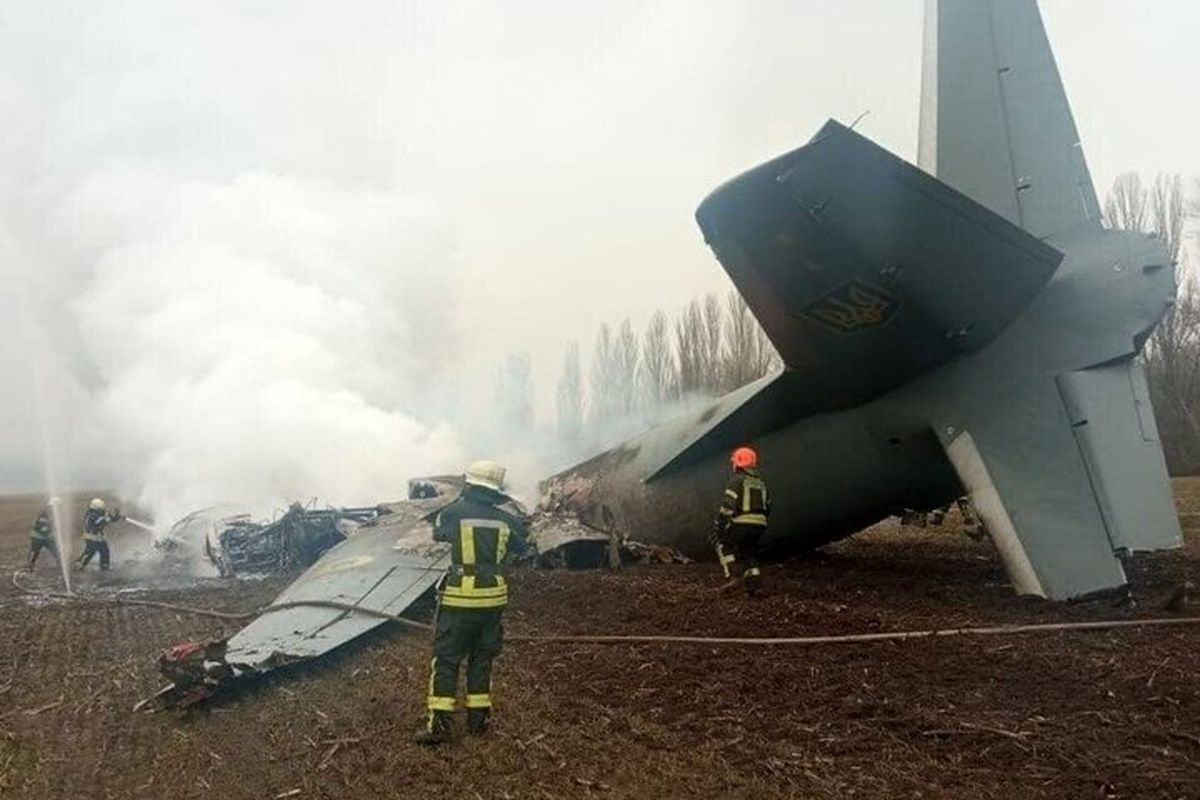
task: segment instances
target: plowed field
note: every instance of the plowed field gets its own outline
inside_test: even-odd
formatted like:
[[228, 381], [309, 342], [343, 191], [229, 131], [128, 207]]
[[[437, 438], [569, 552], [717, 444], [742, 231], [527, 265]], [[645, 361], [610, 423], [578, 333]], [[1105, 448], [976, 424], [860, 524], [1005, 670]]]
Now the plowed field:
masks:
[[[26, 557], [34, 499], [7, 498], [0, 507], [0, 798], [320, 798], [399, 797], [508, 798], [608, 797], [837, 798], [1200, 798], [1200, 626], [1052, 633], [823, 646], [579, 645], [510, 642], [496, 669], [496, 722], [490, 735], [428, 752], [408, 742], [422, 715], [429, 642], [390, 625], [322, 661], [264, 680], [210, 708], [180, 713], [134, 714], [130, 707], [161, 685], [153, 662], [160, 649], [182, 640], [231, 634], [236, 624], [153, 608], [28, 601], [8, 580]], [[1138, 605], [1044, 603], [1012, 596], [991, 544], [962, 537], [954, 513], [943, 526], [918, 530], [885, 523], [807, 559], [766, 567], [770, 595], [756, 600], [720, 595], [712, 565], [634, 567], [620, 572], [515, 572], [509, 633], [674, 633], [755, 636], [862, 633], [1005, 623], [1172, 616], [1160, 608], [1183, 578], [1200, 579], [1200, 481], [1175, 484], [1189, 544], [1185, 551], [1140, 558], [1129, 565]], [[214, 581], [139, 596], [206, 608], [249, 611], [272, 598], [287, 579]], [[144, 580], [121, 556], [139, 532], [114, 537], [114, 571], [81, 579], [83, 590], [109, 593]], [[46, 555], [25, 584], [57, 590], [58, 574]]]

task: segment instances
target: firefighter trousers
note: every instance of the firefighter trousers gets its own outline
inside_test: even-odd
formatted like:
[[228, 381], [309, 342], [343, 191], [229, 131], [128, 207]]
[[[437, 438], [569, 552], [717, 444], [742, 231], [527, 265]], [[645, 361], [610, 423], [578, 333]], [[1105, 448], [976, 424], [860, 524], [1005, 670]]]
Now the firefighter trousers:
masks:
[[459, 668], [466, 660], [466, 709], [491, 709], [490, 693], [492, 662], [501, 651], [503, 636], [502, 616], [504, 608], [466, 609], [442, 606], [439, 610], [434, 640], [428, 698], [428, 708], [432, 716], [436, 712], [451, 712], [455, 711]]
[[41, 551], [47, 549], [57, 563], [59, 558], [56, 546], [52, 539], [46, 538], [32, 537], [30, 541], [30, 551], [28, 564], [31, 569], [35, 565]]
[[745, 523], [731, 523], [720, 538], [722, 546], [733, 559], [729, 566], [731, 574], [740, 574], [744, 577], [759, 576], [759, 566], [757, 556], [760, 539], [765, 530], [765, 526]]
[[108, 543], [105, 540], [85, 540], [85, 548], [79, 560], [79, 568], [86, 567], [94, 556], [98, 555], [100, 567], [103, 571], [109, 569], [110, 563], [110, 552]]

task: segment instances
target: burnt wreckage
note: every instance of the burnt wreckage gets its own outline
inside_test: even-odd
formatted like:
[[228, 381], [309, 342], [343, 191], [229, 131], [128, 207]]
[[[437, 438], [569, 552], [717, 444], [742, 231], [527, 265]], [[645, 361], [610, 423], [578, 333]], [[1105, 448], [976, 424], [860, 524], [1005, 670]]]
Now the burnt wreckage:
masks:
[[217, 522], [212, 535], [204, 539], [204, 553], [223, 576], [285, 572], [312, 565], [327, 551], [344, 540], [354, 528], [377, 518], [385, 510], [380, 507], [308, 509], [295, 502], [274, 522], [265, 523], [252, 521], [247, 515], [228, 518]]
[[[400, 615], [439, 582], [450, 564], [450, 547], [432, 539], [434, 517], [462, 491], [461, 477], [435, 477], [410, 481], [408, 500], [369, 508], [306, 510], [296, 504], [272, 524], [255, 524], [243, 516], [216, 518], [210, 512], [190, 515], [175, 526], [175, 539], [199, 526], [206, 534], [214, 562], [235, 560], [241, 565], [224, 574], [232, 576], [267, 571], [271, 565], [310, 566], [248, 625], [227, 640], [182, 643], [161, 653], [158, 668], [171, 685], [136, 706], [185, 707], [207, 699], [239, 678], [257, 675], [320, 656]], [[531, 548], [520, 560], [541, 567], [589, 568], [633, 562], [666, 563], [687, 560], [669, 548], [625, 540], [550, 508], [531, 513], [510, 497], [503, 506], [508, 512], [530, 518]], [[313, 552], [337, 538], [318, 558]]]

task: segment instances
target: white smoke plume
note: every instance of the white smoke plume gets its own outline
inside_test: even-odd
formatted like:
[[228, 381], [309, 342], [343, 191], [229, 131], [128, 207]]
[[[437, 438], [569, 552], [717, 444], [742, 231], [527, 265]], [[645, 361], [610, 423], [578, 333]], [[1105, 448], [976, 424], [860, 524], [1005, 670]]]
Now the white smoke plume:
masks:
[[391, 131], [376, 111], [382, 86], [370, 83], [371, 56], [352, 48], [315, 57], [322, 41], [349, 41], [370, 26], [353, 14], [330, 17], [314, 7], [299, 8], [287, 21], [223, 10], [133, 2], [106, 6], [66, 3], [11, 8], [5, 19], [0, 90], [9, 126], [0, 165], [13, 183], [0, 194], [0, 256], [24, 322], [2, 356], [31, 400], [21, 411], [52, 431], [51, 437], [11, 437], [24, 448], [41, 449], [64, 483], [114, 489], [165, 525], [197, 507], [230, 503], [260, 512], [299, 498], [350, 505], [402, 497], [412, 475], [461, 469], [465, 448], [429, 388], [454, 352], [453, 324], [446, 321], [457, 290], [454, 219], [402, 186], [391, 163], [403, 130]]
[[265, 173], [246, 173], [227, 183], [148, 183], [131, 186], [126, 175], [92, 178], [77, 199], [78, 214], [107, 221], [113, 241], [98, 257], [91, 281], [71, 306], [102, 382], [97, 394], [101, 439], [93, 443], [115, 458], [120, 490], [132, 492], [161, 519], [173, 519], [192, 509], [219, 502], [253, 506], [312, 496], [331, 503], [362, 503], [403, 496], [406, 478], [423, 471], [458, 468], [462, 448], [445, 425], [423, 426], [413, 415], [429, 344], [412, 325], [448, 291], [448, 243], [435, 212], [395, 194], [344, 190]]

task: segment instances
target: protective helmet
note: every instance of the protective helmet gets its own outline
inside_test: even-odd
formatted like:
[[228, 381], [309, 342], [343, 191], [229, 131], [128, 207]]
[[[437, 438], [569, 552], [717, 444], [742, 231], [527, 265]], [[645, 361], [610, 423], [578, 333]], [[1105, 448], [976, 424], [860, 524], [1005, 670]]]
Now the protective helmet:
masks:
[[734, 469], [749, 469], [756, 468], [758, 463], [758, 453], [752, 448], [745, 445], [734, 450], [731, 455], [731, 462]]
[[93, 498], [89, 503], [89, 508], [93, 510], [103, 510], [107, 508], [106, 504], [104, 500], [100, 498]]
[[472, 463], [468, 466], [464, 475], [464, 479], [467, 484], [489, 489], [499, 492], [503, 491], [504, 480], [506, 472], [505, 468], [493, 461], [487, 460], [480, 460]]

